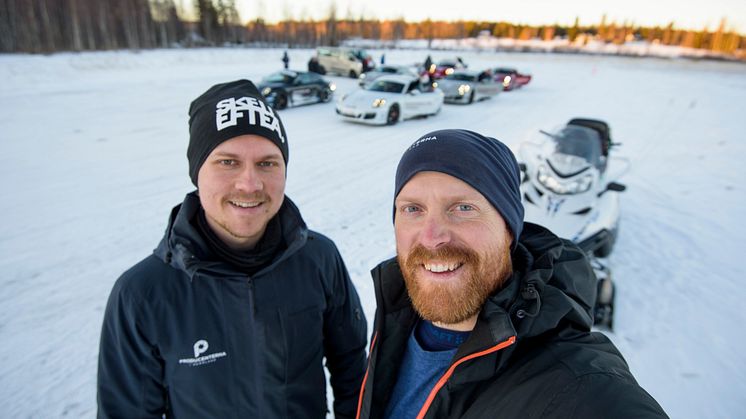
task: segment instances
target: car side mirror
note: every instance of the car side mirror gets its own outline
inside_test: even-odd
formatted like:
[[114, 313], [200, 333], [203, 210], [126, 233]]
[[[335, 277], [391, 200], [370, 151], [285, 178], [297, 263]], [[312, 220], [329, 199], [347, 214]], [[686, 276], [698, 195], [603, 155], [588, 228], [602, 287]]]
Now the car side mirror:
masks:
[[420, 94], [420, 91], [418, 90], [413, 90], [409, 92], [407, 92], [411, 95], [415, 96]]

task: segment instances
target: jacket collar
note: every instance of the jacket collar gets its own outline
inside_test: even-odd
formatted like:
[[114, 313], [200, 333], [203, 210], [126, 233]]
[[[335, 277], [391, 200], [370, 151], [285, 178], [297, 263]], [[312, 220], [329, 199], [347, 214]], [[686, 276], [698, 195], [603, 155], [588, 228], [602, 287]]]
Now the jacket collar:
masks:
[[[164, 236], [158, 246], [154, 251], [155, 255], [171, 266], [186, 273], [192, 280], [198, 271], [223, 276], [234, 276], [238, 273], [227, 264], [217, 260], [211, 260], [209, 248], [207, 243], [192, 223], [201, 206], [198, 195], [196, 190], [186, 195], [184, 201], [172, 209]], [[258, 273], [271, 269], [303, 246], [307, 240], [308, 230], [297, 207], [286, 195], [276, 217], [280, 217], [284, 239], [287, 245], [285, 250], [279, 253], [271, 264]]]

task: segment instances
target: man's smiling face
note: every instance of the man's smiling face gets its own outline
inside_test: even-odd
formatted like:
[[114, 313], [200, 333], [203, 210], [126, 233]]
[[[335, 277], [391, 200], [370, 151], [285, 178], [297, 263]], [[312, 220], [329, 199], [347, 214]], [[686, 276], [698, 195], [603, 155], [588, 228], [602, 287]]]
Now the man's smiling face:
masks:
[[200, 169], [198, 175], [198, 188], [200, 200], [210, 227], [223, 242], [235, 249], [253, 248], [262, 236], [270, 219], [277, 213], [284, 199], [285, 179], [285, 165], [280, 149], [268, 139], [254, 135], [243, 135], [223, 142], [212, 151]]
[[452, 325], [475, 319], [486, 299], [492, 292], [499, 288], [512, 272], [510, 253], [511, 236], [503, 219], [498, 212], [481, 193], [460, 179], [439, 172], [425, 171], [414, 175], [402, 188], [395, 201], [395, 229], [398, 258], [410, 297], [416, 310], [424, 319], [445, 325]]

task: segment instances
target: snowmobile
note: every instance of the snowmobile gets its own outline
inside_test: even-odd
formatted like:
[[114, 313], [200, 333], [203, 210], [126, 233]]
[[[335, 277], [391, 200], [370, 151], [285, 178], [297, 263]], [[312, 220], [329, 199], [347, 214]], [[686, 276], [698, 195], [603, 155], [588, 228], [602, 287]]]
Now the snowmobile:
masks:
[[609, 151], [620, 144], [611, 141], [609, 124], [601, 120], [581, 118], [576, 118], [550, 132], [540, 130], [539, 141], [523, 142], [519, 150], [520, 165], [522, 173], [521, 187], [522, 199], [525, 210], [525, 220], [545, 226], [560, 237], [573, 241], [586, 252], [598, 279], [598, 291], [596, 304], [594, 308], [594, 324], [611, 330], [613, 326], [614, 296], [615, 291], [608, 265], [604, 258], [612, 252], [618, 232], [620, 215], [619, 198], [617, 193], [626, 190], [625, 186], [614, 181], [629, 170], [629, 161], [618, 157], [610, 158]]

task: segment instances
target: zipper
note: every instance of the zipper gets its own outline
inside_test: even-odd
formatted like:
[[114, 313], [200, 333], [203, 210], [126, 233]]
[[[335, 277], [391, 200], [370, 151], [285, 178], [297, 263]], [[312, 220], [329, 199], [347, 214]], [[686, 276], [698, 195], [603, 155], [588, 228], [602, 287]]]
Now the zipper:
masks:
[[367, 380], [369, 374], [370, 366], [373, 350], [374, 349], [378, 334], [378, 331], [376, 331], [372, 339], [371, 344], [369, 350], [368, 363], [364, 377], [362, 381], [359, 397], [356, 419], [360, 419], [363, 397], [364, 391]]
[[441, 377], [431, 391], [417, 416], [417, 419], [423, 419], [439, 390], [445, 385], [457, 366], [469, 360], [476, 358], [498, 351], [514, 344], [516, 340], [516, 336], [511, 336], [510, 338], [494, 346], [482, 351], [468, 355], [460, 359], [451, 365], [444, 375]]

